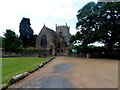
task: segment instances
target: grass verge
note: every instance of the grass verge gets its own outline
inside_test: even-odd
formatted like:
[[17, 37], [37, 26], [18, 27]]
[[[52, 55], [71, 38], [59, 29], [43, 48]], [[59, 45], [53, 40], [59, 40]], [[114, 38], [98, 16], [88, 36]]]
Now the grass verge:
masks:
[[41, 63], [46, 61], [47, 60], [51, 58], [51, 57], [44, 58], [32, 57], [12, 57], [8, 58], [2, 58], [2, 84], [7, 83], [7, 82], [9, 78], [21, 73], [26, 72], [24, 71], [28, 71], [37, 66]]

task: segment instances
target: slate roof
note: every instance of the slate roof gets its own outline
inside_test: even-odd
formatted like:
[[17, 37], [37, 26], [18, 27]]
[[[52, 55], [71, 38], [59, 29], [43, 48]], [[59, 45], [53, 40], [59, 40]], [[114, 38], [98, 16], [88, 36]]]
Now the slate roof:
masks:
[[57, 38], [58, 36], [58, 34], [53, 30], [49, 28], [44, 25], [44, 27], [49, 33], [53, 38]]

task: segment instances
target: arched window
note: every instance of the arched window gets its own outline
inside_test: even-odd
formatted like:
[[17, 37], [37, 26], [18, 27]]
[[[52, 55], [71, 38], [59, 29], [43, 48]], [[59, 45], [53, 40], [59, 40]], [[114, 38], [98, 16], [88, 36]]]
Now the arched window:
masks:
[[43, 35], [41, 39], [41, 47], [46, 48], [47, 46], [47, 39], [45, 35]]

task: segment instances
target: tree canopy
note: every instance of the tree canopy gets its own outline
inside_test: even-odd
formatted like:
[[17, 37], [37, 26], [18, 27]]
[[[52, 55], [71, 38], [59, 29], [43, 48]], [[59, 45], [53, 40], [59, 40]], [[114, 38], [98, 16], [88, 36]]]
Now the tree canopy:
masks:
[[27, 47], [32, 45], [33, 39], [33, 33], [34, 33], [31, 27], [30, 28], [31, 23], [30, 25], [30, 19], [28, 18], [23, 18], [21, 21], [19, 26], [20, 38], [22, 41], [23, 47]]
[[81, 40], [83, 46], [87, 46], [88, 44], [93, 43], [97, 41], [101, 42], [105, 44], [109, 50], [113, 50], [112, 49], [114, 45], [115, 44], [120, 42], [120, 2], [116, 3], [117, 2], [110, 2], [106, 3], [98, 2], [99, 3], [89, 2], [91, 3], [87, 3], [83, 8], [79, 10], [77, 16], [78, 22], [76, 24], [76, 28], [80, 30], [80, 35], [82, 36], [78, 39]]
[[5, 37], [3, 43], [2, 41], [3, 45], [3, 49], [6, 51], [4, 52], [17, 52], [18, 49], [20, 45], [20, 41], [19, 38], [15, 33], [15, 32], [9, 29], [8, 28], [4, 34]]

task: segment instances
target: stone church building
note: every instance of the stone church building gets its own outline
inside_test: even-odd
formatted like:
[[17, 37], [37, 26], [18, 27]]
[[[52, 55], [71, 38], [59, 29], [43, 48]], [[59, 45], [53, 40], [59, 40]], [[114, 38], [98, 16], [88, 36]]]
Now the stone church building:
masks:
[[66, 50], [69, 45], [69, 41], [70, 31], [70, 27], [68, 27], [66, 23], [65, 27], [64, 25], [62, 26], [57, 26], [57, 23], [56, 26], [56, 31], [53, 30], [49, 28], [44, 25], [37, 37], [36, 42], [36, 48], [39, 49], [44, 48], [50, 50], [55, 49], [56, 52], [61, 52], [65, 50]]

